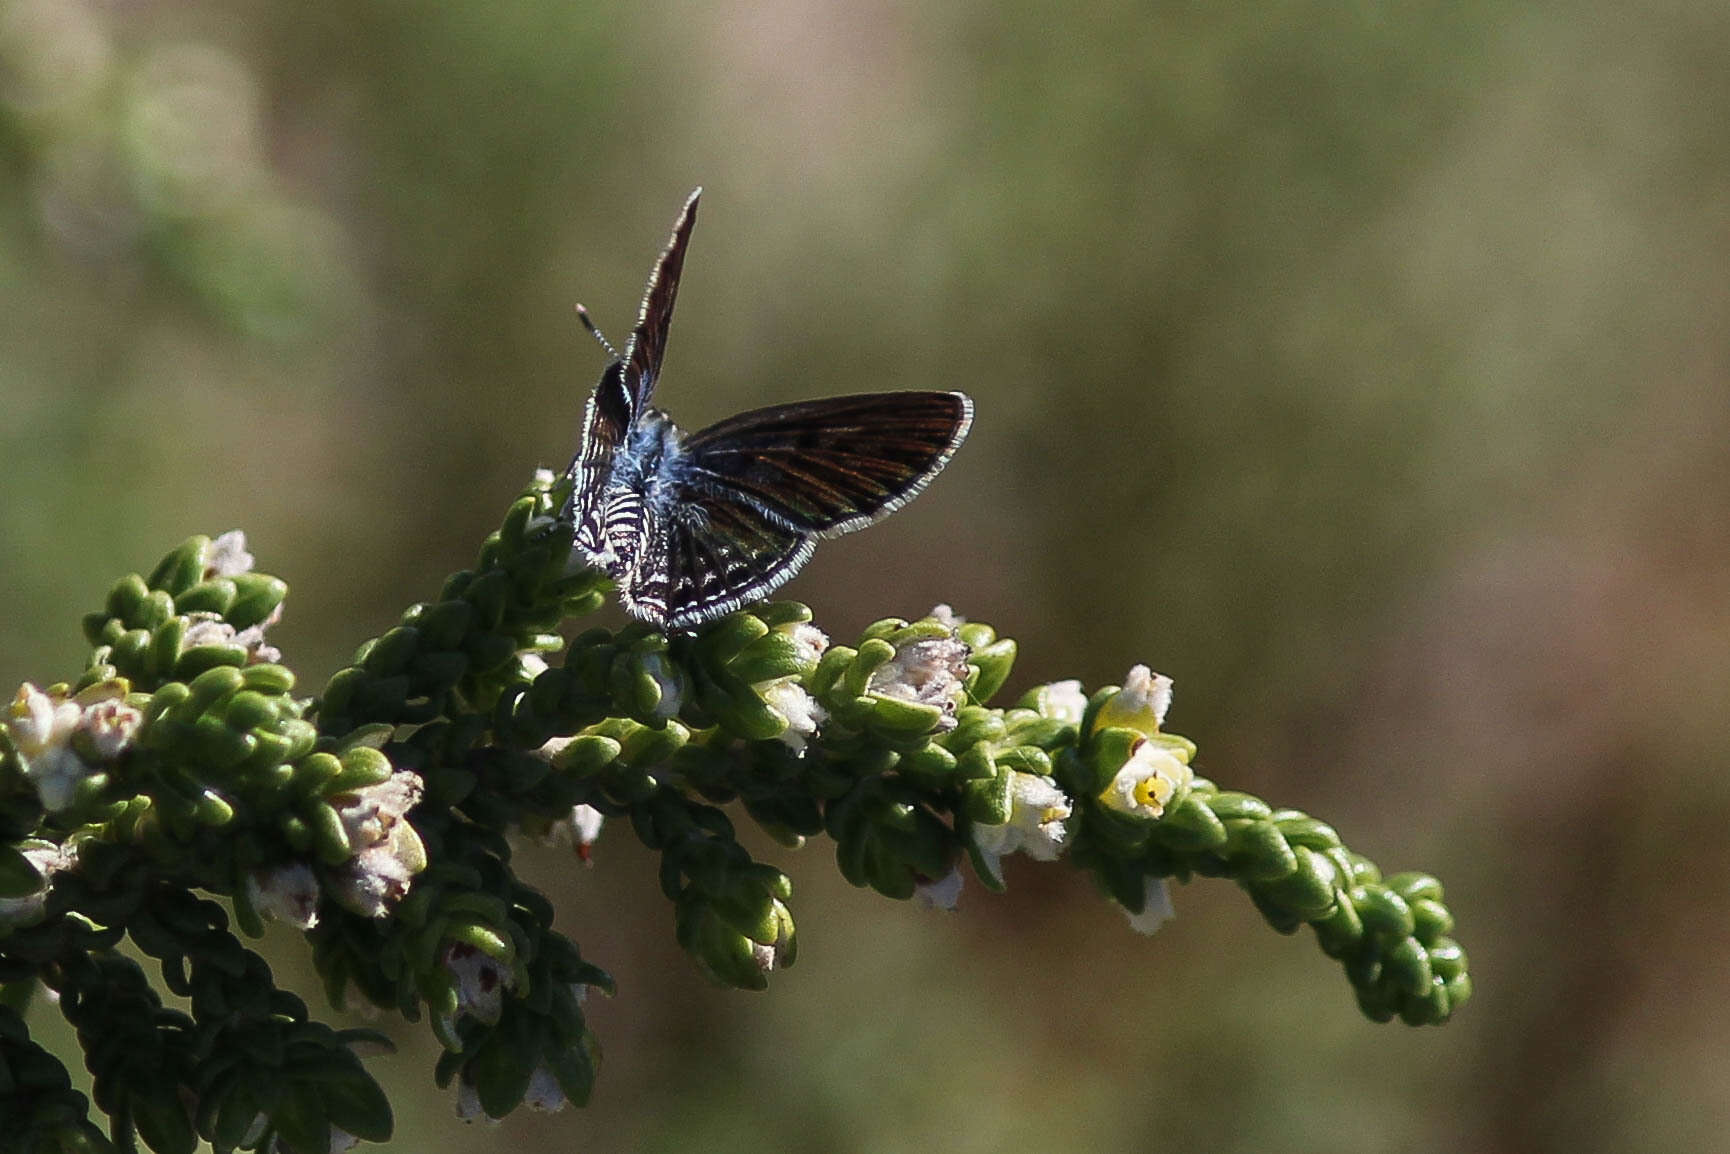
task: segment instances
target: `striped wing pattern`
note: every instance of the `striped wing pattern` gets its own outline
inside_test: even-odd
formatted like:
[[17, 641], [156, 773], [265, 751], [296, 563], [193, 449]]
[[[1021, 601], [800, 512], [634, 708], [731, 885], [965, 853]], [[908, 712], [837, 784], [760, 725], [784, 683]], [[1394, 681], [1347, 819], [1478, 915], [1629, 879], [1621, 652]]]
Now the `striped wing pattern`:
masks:
[[685, 440], [690, 489], [730, 494], [787, 528], [832, 537], [861, 528], [905, 505], [944, 467], [971, 427], [972, 403], [964, 394], [953, 392], [898, 392], [828, 398], [749, 411], [709, 427]]
[[637, 413], [646, 407], [660, 373], [684, 260], [701, 192], [699, 187], [688, 199], [676, 223], [667, 248], [663, 252], [650, 277], [640, 309], [639, 318], [624, 353], [625, 375]]

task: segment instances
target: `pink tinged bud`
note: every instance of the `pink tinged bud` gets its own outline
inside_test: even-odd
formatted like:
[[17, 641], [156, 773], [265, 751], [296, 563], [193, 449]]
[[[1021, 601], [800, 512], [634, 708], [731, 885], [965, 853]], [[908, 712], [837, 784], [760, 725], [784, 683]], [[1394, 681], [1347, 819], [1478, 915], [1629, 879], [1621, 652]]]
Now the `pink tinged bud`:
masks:
[[78, 728], [89, 737], [91, 749], [99, 759], [106, 761], [117, 757], [130, 743], [143, 723], [144, 718], [141, 712], [119, 700], [111, 699], [96, 703], [83, 712]]

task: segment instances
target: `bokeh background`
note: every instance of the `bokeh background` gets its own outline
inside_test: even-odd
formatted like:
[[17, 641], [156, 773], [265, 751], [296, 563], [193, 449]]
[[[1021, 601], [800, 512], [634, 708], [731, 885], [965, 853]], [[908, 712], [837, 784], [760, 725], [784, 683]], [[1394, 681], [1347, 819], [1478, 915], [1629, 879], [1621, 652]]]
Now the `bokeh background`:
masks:
[[[1278, 938], [1222, 883], [1180, 889], [1178, 920], [1147, 941], [1067, 870], [1013, 860], [1005, 897], [972, 887], [953, 916], [898, 907], [840, 882], [826, 846], [768, 854], [796, 877], [801, 959], [762, 996], [712, 990], [676, 950], [649, 859], [618, 829], [588, 871], [553, 850], [524, 851], [524, 870], [556, 895], [564, 927], [621, 985], [593, 1014], [609, 1060], [591, 1109], [464, 1127], [430, 1083], [431, 1034], [393, 1022], [403, 1053], [373, 1063], [395, 1100], [402, 1151], [1597, 1151], [1730, 1149], [1730, 838], [1730, 533], [1730, 9], [1719, 0], [1091, 3], [748, 0], [657, 6], [602, 0], [0, 0], [0, 684], [76, 673], [79, 613], [186, 535], [238, 527], [295, 590], [275, 639], [311, 686], [471, 556], [534, 466], [564, 464], [601, 359], [570, 313], [579, 298], [618, 339], [687, 190], [706, 185], [660, 399], [689, 428], [753, 405], [880, 388], [966, 388], [979, 404], [972, 439], [928, 495], [874, 531], [826, 545], [791, 589], [836, 636], [944, 601], [1022, 641], [1013, 691], [1052, 676], [1111, 682], [1140, 660], [1177, 679], [1172, 728], [1196, 738], [1211, 777], [1323, 816], [1388, 869], [1427, 868], [1445, 879], [1477, 977], [1477, 998], [1444, 1030], [1369, 1025], [1308, 937]], [[315, 994], [299, 940], [277, 933], [266, 944], [286, 983]]]

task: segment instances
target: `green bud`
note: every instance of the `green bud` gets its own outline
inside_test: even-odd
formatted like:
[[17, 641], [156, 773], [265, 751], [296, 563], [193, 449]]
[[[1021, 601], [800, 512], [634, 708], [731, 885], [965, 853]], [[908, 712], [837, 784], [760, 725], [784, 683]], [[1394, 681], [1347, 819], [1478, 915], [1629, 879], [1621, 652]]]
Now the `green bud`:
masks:
[[1270, 881], [1285, 878], [1297, 868], [1297, 858], [1279, 830], [1270, 821], [1231, 819], [1226, 824], [1231, 834], [1227, 852], [1237, 866], [1240, 877], [1254, 881]]
[[357, 745], [344, 750], [339, 758], [340, 772], [331, 780], [329, 792], [347, 792], [382, 783], [392, 775], [393, 767], [388, 757], [378, 749], [367, 745]]
[[224, 615], [236, 599], [237, 588], [234, 582], [226, 578], [215, 578], [197, 583], [173, 598], [174, 609], [179, 615], [200, 612], [214, 613], [219, 616]]
[[1410, 905], [1396, 893], [1382, 885], [1370, 885], [1353, 889], [1350, 896], [1368, 932], [1383, 940], [1398, 940], [1411, 936], [1415, 928], [1415, 921]]
[[996, 694], [1009, 677], [1017, 652], [1017, 645], [1013, 640], [1005, 638], [982, 647], [973, 645], [968, 639], [969, 630], [977, 631], [977, 627], [963, 626], [959, 637], [971, 649], [967, 662], [975, 670], [965, 681], [968, 693], [973, 700], [983, 703]]
[[404, 672], [420, 648], [420, 631], [414, 627], [400, 626], [388, 631], [374, 642], [361, 662], [363, 668], [375, 677], [390, 677]]
[[176, 595], [191, 587], [203, 578], [207, 552], [212, 541], [203, 535], [194, 535], [165, 556], [154, 569], [148, 581], [149, 589], [164, 591], [170, 595]]
[[20, 850], [11, 846], [0, 846], [0, 899], [18, 899], [28, 897], [41, 891], [45, 883], [44, 877]]
[[341, 865], [354, 855], [347, 832], [340, 815], [331, 805], [320, 802], [314, 802], [305, 806], [301, 812], [311, 833], [314, 845], [320, 859], [325, 865]]

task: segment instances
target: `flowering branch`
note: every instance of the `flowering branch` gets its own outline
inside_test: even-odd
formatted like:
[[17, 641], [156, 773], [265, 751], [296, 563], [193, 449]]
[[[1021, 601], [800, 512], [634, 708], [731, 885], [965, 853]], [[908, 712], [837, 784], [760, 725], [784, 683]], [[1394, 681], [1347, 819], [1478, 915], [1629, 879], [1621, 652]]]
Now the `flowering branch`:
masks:
[[[705, 974], [725, 985], [758, 990], [796, 955], [789, 879], [742, 848], [724, 806], [732, 804], [789, 847], [826, 833], [846, 879], [891, 897], [953, 907], [967, 866], [988, 889], [1003, 889], [1002, 858], [1016, 852], [1082, 867], [1145, 933], [1171, 914], [1167, 878], [1230, 877], [1280, 933], [1311, 925], [1372, 1019], [1441, 1024], [1471, 993], [1439, 882], [1421, 873], [1384, 877], [1324, 823], [1195, 776], [1193, 743], [1163, 730], [1172, 687], [1143, 667], [1089, 695], [1073, 680], [1040, 685], [1007, 708], [988, 705], [1009, 676], [1016, 645], [942, 607], [919, 621], [879, 621], [853, 646], [831, 645], [802, 604], [764, 603], [670, 638], [639, 624], [562, 639], [560, 624], [603, 603], [605, 577], [573, 561], [553, 475], [540, 473], [483, 548], [478, 563], [361, 650], [315, 700], [292, 696], [296, 681], [264, 638], [287, 592], [281, 580], [254, 572], [241, 535], [190, 539], [146, 577], [125, 577], [83, 625], [94, 652], [76, 682], [20, 689], [0, 729], [0, 1118], [20, 1118], [21, 1150], [195, 1149], [320, 1152], [390, 1137], [390, 1107], [357, 1056], [383, 1038], [318, 1024], [229, 928], [257, 937], [268, 918], [303, 929], [332, 1002], [356, 998], [428, 1022], [444, 1049], [434, 1074], [469, 1118], [587, 1101], [600, 1053], [583, 1015], [585, 993], [613, 982], [552, 927], [552, 906], [513, 873], [508, 831], [571, 841], [585, 856], [607, 818], [623, 818], [656, 854], [678, 941]], [[108, 1132], [98, 1130], [58, 1060], [34, 1044], [13, 1005], [45, 988], [77, 1031]], [[163, 987], [189, 1000], [189, 1013], [164, 1008], [143, 968], [115, 949], [124, 937], [160, 967]]]

